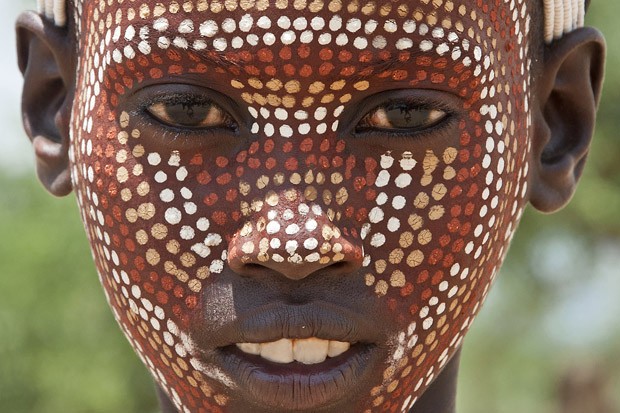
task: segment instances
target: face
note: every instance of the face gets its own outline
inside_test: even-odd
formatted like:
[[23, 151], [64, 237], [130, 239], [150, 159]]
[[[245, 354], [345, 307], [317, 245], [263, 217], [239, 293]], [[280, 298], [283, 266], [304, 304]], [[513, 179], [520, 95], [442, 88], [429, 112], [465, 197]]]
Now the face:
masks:
[[302, 411], [372, 412], [409, 410], [458, 349], [496, 274], [526, 201], [529, 150], [529, 11], [525, 0], [487, 2], [460, 0], [383, 1], [225, 0], [156, 3], [113, 0], [76, 4], [80, 53], [72, 127], [72, 177], [100, 277], [116, 319], [143, 362], [181, 412]]

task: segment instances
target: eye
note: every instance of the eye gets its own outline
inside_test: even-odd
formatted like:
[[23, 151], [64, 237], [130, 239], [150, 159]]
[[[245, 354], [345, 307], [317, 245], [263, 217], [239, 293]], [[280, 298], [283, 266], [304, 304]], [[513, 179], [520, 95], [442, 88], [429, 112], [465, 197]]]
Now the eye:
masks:
[[212, 101], [197, 98], [187, 97], [173, 97], [173, 98], [151, 104], [146, 110], [153, 117], [163, 123], [174, 127], [194, 129], [217, 129], [221, 128], [236, 129], [236, 123], [230, 114]]
[[368, 130], [398, 131], [413, 133], [427, 129], [434, 126], [447, 117], [447, 113], [442, 110], [429, 108], [413, 103], [403, 101], [390, 103], [377, 107], [364, 116], [360, 121], [356, 127], [356, 132], [363, 132]]

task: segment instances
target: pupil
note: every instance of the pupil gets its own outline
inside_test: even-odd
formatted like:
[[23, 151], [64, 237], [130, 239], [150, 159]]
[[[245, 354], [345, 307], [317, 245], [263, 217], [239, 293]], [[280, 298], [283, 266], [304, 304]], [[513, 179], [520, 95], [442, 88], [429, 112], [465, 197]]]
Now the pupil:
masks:
[[412, 108], [406, 105], [399, 105], [386, 108], [386, 116], [392, 127], [399, 128], [408, 128], [421, 126], [426, 124], [428, 120], [428, 110]]
[[178, 124], [184, 126], [199, 126], [207, 117], [211, 106], [205, 105], [198, 105], [183, 103], [170, 105], [167, 108], [168, 116]]

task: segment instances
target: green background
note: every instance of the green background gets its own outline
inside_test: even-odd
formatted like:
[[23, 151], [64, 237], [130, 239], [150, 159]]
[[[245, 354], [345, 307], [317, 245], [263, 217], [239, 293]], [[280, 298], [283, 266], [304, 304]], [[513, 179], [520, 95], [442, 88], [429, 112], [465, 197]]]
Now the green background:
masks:
[[[605, 32], [609, 45], [608, 69], [594, 146], [579, 191], [567, 209], [548, 217], [528, 210], [504, 266], [490, 297], [465, 342], [461, 372], [458, 404], [460, 413], [616, 413], [620, 411], [620, 208], [620, 34], [617, 18], [620, 14], [620, 1], [594, 1], [588, 21]], [[31, 151], [20, 126], [18, 108], [19, 78], [11, 49], [11, 59], [2, 65], [2, 98], [0, 110], [4, 130], [1, 139], [3, 150], [0, 163], [0, 413], [157, 412], [151, 380], [116, 326], [98, 283], [73, 197], [54, 199], [46, 193], [34, 178]], [[24, 2], [11, 2], [2, 18], [2, 36], [13, 41], [12, 22]]]

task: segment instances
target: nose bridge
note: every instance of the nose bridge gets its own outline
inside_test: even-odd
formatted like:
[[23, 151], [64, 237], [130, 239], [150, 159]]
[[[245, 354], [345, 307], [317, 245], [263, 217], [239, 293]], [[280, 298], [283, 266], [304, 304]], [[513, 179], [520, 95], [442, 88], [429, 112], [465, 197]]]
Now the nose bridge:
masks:
[[333, 214], [328, 214], [327, 208], [319, 203], [307, 200], [302, 193], [294, 189], [285, 189], [280, 191], [270, 190], [262, 200], [254, 200], [246, 221], [240, 230], [234, 235], [229, 244], [228, 261], [232, 269], [241, 274], [249, 274], [266, 269], [274, 271], [288, 278], [297, 280], [302, 279], [316, 272], [329, 267], [331, 271], [350, 272], [360, 267], [363, 257], [362, 247], [344, 234]]

